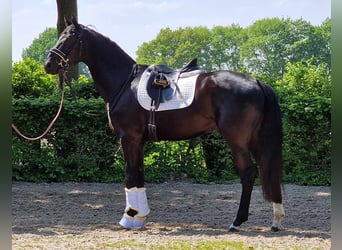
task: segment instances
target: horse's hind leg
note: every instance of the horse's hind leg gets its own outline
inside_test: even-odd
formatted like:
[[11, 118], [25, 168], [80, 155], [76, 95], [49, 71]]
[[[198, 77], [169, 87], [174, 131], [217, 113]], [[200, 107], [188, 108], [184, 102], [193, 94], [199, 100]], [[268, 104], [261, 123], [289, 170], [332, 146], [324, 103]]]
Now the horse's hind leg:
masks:
[[239, 231], [239, 226], [244, 222], [248, 220], [248, 216], [251, 197], [252, 192], [257, 172], [257, 169], [255, 165], [253, 165], [248, 149], [245, 147], [235, 146], [231, 146], [231, 148], [235, 164], [237, 167], [241, 181], [242, 186], [242, 190], [239, 207], [237, 215], [235, 220], [230, 226], [229, 231], [233, 232], [235, 231]]
[[260, 150], [256, 150], [257, 154], [255, 158], [256, 158], [259, 168], [260, 178], [262, 186], [264, 196], [267, 201], [273, 202], [273, 215], [274, 215], [272, 224], [271, 231], [276, 232], [282, 229], [281, 223], [285, 215], [284, 207], [283, 206], [282, 201], [281, 178], [281, 172], [275, 167], [279, 166], [278, 160], [275, 153], [272, 154], [265, 151], [262, 147], [258, 149]]
[[[247, 147], [240, 146], [236, 145], [231, 146], [231, 148], [235, 164], [238, 170], [241, 181], [242, 186], [242, 190], [238, 212], [236, 218], [229, 228], [230, 232], [239, 231], [239, 226], [244, 222], [248, 220], [248, 216], [251, 197], [255, 179], [258, 171], [258, 168], [252, 163], [251, 156]], [[260, 171], [260, 176], [262, 183], [263, 191], [272, 190], [267, 192], [271, 194], [266, 199], [273, 202], [273, 210], [274, 216], [272, 225], [271, 230], [275, 232], [282, 229], [281, 222], [285, 214], [284, 209], [282, 203], [281, 188], [279, 184], [276, 185], [272, 183], [265, 185], [264, 163], [260, 162], [258, 157], [255, 157], [258, 163], [262, 169]], [[273, 180], [270, 175], [265, 178], [271, 181]], [[273, 176], [275, 180], [277, 180], [276, 176]]]
[[271, 230], [271, 231], [276, 232], [282, 229], [281, 223], [285, 215], [285, 213], [284, 208], [282, 203], [279, 203], [273, 202], [273, 210], [274, 216], [272, 225]]

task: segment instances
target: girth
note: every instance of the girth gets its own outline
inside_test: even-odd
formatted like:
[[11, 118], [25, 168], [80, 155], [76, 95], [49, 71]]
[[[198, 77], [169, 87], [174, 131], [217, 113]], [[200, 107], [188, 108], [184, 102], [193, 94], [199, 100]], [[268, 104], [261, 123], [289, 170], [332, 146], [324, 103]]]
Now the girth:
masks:
[[147, 71], [151, 73], [147, 81], [146, 90], [151, 99], [151, 106], [148, 125], [149, 139], [152, 141], [156, 141], [158, 140], [156, 131], [157, 129], [155, 122], [155, 114], [156, 110], [158, 110], [160, 103], [166, 102], [172, 99], [174, 95], [178, 92], [179, 96], [183, 98], [178, 86], [178, 79], [184, 75], [190, 76], [192, 71], [196, 71], [197, 74], [199, 69], [197, 63], [197, 59], [195, 58], [188, 63], [183, 67], [179, 69], [173, 69], [163, 64], [159, 65], [152, 65], [147, 68]]

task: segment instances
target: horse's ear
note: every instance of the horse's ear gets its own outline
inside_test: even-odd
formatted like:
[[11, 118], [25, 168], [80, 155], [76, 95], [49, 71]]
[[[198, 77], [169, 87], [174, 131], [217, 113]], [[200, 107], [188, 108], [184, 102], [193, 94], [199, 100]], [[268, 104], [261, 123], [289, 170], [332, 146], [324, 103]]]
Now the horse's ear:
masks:
[[80, 28], [80, 26], [75, 16], [73, 14], [72, 19], [72, 25], [73, 23], [75, 27], [78, 31]]

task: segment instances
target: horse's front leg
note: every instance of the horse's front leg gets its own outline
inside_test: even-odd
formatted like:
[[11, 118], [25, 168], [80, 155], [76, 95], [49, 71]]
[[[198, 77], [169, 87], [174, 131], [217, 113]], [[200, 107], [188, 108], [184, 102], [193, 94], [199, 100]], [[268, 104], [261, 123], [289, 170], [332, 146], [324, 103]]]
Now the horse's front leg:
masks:
[[143, 227], [145, 223], [146, 217], [150, 212], [147, 201], [146, 190], [144, 186], [144, 178], [143, 155], [143, 142], [133, 140], [132, 138], [128, 139], [123, 138], [121, 141], [124, 154], [125, 164], [125, 172], [126, 178], [125, 182], [126, 186], [125, 188], [126, 198], [126, 207], [122, 218], [119, 223], [122, 227], [129, 229], [138, 229]]

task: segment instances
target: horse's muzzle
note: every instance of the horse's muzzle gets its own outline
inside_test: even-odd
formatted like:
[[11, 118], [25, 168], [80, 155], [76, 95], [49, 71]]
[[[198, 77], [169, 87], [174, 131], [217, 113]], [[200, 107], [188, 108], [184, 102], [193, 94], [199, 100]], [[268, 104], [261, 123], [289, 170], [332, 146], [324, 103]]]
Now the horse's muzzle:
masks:
[[50, 58], [47, 58], [46, 62], [45, 60], [44, 68], [46, 72], [46, 73], [51, 74], [57, 74], [59, 69], [59, 65]]

